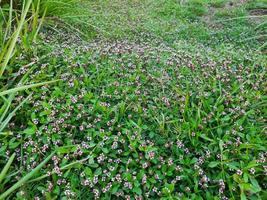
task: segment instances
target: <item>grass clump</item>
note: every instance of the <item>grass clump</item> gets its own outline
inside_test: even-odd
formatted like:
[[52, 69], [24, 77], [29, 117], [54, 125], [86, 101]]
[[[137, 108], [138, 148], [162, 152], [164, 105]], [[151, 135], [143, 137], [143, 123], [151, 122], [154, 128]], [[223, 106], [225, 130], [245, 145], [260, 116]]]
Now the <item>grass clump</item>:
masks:
[[222, 0], [212, 0], [210, 3], [211, 6], [216, 8], [220, 8], [224, 7], [227, 2], [228, 1]]
[[267, 9], [267, 2], [264, 0], [256, 0], [252, 1], [249, 1], [247, 5], [247, 8], [250, 9]]
[[207, 11], [207, 9], [206, 4], [202, 1], [197, 0], [185, 2], [186, 3], [179, 3], [178, 1], [170, 0], [172, 1], [158, 2], [159, 10], [155, 11], [158, 12], [154, 14], [159, 14], [164, 17], [174, 17], [177, 19], [186, 19], [192, 21], [197, 20], [200, 16], [204, 15]]

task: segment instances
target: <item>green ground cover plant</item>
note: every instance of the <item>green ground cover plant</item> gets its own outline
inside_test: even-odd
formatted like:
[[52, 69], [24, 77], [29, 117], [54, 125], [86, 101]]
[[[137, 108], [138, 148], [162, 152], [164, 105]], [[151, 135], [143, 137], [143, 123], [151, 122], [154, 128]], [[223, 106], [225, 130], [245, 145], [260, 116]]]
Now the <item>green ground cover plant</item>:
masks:
[[0, 117], [0, 199], [125, 199], [129, 200], [154, 199], [232, 199], [266, 199], [267, 166], [266, 161], [266, 115], [267, 117], [265, 28], [266, 21], [264, 0], [251, 1], [205, 0], [183, 0], [71, 1], [47, 1], [26, 1], [13, 7], [10, 2], [1, 3], [1, 50]]

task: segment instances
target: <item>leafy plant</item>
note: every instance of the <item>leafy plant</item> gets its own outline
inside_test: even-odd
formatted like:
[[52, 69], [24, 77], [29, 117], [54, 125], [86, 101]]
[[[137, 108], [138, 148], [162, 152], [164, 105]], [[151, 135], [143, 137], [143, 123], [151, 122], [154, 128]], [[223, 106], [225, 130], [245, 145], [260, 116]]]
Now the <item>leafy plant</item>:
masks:
[[[259, 50], [260, 43], [245, 39], [264, 29], [264, 25], [256, 26], [248, 20], [250, 16], [243, 6], [238, 7], [234, 4], [230, 17], [225, 15], [216, 15], [216, 11], [224, 10], [229, 4], [225, 1], [225, 7], [210, 7], [211, 3], [222, 3], [222, 1], [205, 0], [183, 1], [166, 0], [122, 1], [82, 1], [75, 7], [70, 0], [67, 4], [57, 3], [63, 10], [51, 7], [47, 9], [48, 18], [43, 15], [42, 1], [34, 1], [23, 27], [24, 32], [34, 24], [37, 30], [42, 17], [45, 27], [36, 46], [29, 45], [34, 51], [36, 57], [46, 57], [38, 60], [38, 68], [34, 66], [23, 75], [18, 76], [15, 69], [27, 63], [27, 57], [15, 59], [14, 54], [4, 72], [1, 105], [5, 104], [1, 111], [0, 121], [2, 126], [0, 153], [3, 169], [0, 175], [0, 198], [33, 199], [163, 199], [263, 199], [266, 195], [266, 107], [267, 103], [266, 90], [266, 56]], [[95, 40], [89, 41], [82, 39], [77, 31], [88, 33], [92, 30], [87, 28], [88, 24], [110, 33], [97, 32]], [[42, 82], [51, 79], [61, 79], [54, 88]], [[48, 1], [51, 6], [54, 1]]]

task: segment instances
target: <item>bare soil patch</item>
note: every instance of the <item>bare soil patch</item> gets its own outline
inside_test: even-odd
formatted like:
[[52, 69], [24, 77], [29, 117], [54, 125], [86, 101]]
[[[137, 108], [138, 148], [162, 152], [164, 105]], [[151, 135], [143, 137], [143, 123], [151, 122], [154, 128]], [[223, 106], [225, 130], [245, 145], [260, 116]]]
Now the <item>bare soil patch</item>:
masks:
[[251, 16], [252, 15], [262, 16], [266, 15], [267, 17], [267, 9], [254, 9], [249, 12]]

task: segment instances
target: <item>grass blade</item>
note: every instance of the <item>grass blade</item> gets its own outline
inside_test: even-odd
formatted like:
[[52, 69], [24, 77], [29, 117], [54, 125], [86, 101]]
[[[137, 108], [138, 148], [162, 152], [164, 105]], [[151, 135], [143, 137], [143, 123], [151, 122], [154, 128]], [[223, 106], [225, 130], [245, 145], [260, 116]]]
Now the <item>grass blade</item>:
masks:
[[4, 167], [2, 171], [1, 170], [0, 179], [0, 185], [3, 179], [4, 179], [6, 174], [10, 167], [14, 159], [16, 154], [14, 152], [11, 157], [9, 159], [7, 163]]
[[20, 187], [35, 175], [35, 173], [36, 173], [50, 160], [55, 153], [56, 152], [53, 152], [43, 161], [35, 168], [29, 173], [26, 175], [10, 188], [4, 192], [4, 193], [0, 195], [0, 200], [3, 200], [4, 199], [13, 192]]
[[45, 22], [44, 21], [46, 14], [47, 9], [45, 9], [42, 17], [40, 21], [34, 36], [33, 41], [34, 43], [36, 40], [36, 39], [41, 27], [43, 26], [41, 25]]
[[[9, 109], [9, 106], [10, 108], [12, 102], [15, 97], [15, 93], [13, 93], [9, 95], [8, 99], [7, 100], [4, 96], [0, 96], [4, 99], [5, 102], [1, 108], [0, 111], [0, 124], [1, 124], [6, 115], [6, 114]], [[31, 71], [35, 68], [33, 66], [20, 80], [18, 84], [19, 85], [23, 84], [26, 80]], [[33, 63], [29, 63], [28, 66], [29, 66]]]
[[[91, 158], [91, 155], [83, 159], [75, 161], [59, 168], [61, 169], [59, 170], [64, 171], [65, 169], [69, 169], [73, 166], [77, 164], [81, 164], [90, 158]], [[28, 183], [39, 181], [45, 178], [49, 177], [49, 175], [47, 174], [45, 174], [41, 176], [36, 178], [29, 181]], [[52, 174], [56, 173], [54, 172], [56, 171], [52, 171]]]
[[2, 124], [1, 122], [0, 128], [0, 132], [4, 129], [14, 115], [17, 110], [31, 97], [31, 94], [19, 104], [8, 116], [3, 122]]
[[33, 84], [21, 86], [7, 90], [0, 92], [0, 96], [1, 96], [13, 93], [20, 91], [21, 91], [31, 88], [37, 87], [48, 84], [53, 83], [58, 81], [60, 80], [52, 80], [54, 81], [50, 81], [39, 83]]
[[25, 4], [25, 9], [23, 10], [22, 15], [20, 21], [18, 25], [18, 27], [11, 38], [11, 41], [4, 58], [4, 62], [3, 63], [0, 67], [0, 77], [2, 76], [8, 63], [11, 58], [17, 41], [20, 33], [22, 29], [23, 25], [25, 21], [25, 19], [29, 9], [32, 2], [32, 0], [28, 0], [26, 6]]

